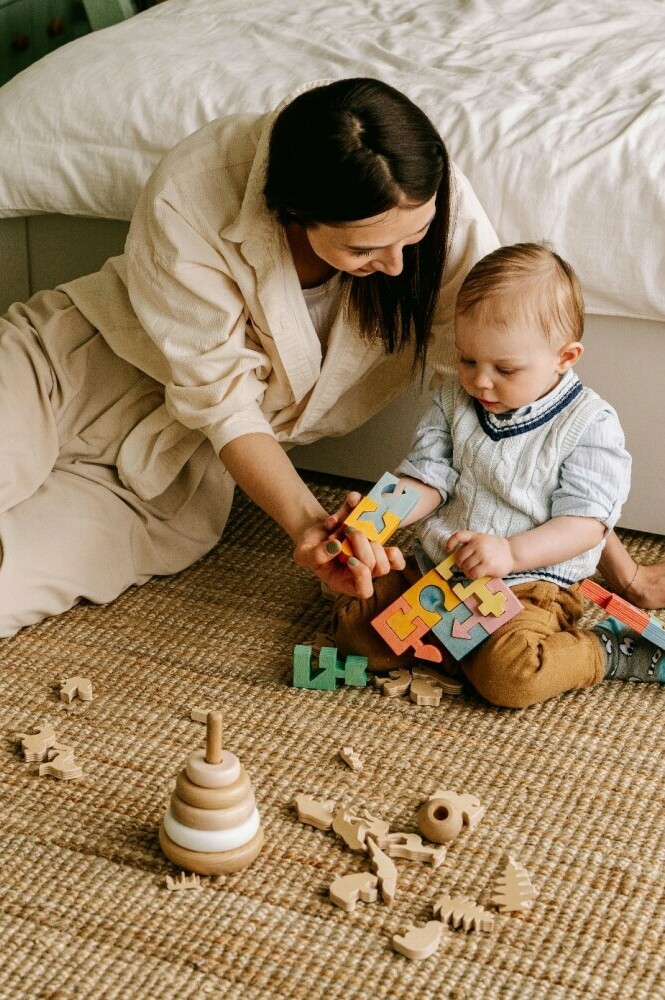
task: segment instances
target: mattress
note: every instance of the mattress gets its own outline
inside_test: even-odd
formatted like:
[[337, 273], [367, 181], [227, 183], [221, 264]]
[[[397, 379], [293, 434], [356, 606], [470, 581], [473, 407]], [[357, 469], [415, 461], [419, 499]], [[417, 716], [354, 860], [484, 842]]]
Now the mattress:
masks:
[[140, 189], [165, 150], [215, 116], [273, 108], [291, 88], [311, 80], [373, 75], [399, 87], [426, 110], [445, 138], [452, 156], [470, 180], [503, 242], [547, 238], [575, 267], [582, 278], [588, 312], [653, 320], [665, 320], [665, 45], [665, 5], [657, 0], [607, 0], [601, 5], [582, 5], [571, 0], [363, 0], [253, 0], [169, 0], [121, 24], [77, 39], [37, 62], [0, 89], [0, 216], [60, 213], [128, 220]]

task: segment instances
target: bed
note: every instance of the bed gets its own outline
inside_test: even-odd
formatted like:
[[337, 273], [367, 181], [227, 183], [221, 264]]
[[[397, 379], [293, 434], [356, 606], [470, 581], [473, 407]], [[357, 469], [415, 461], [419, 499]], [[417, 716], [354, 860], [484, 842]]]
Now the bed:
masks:
[[[61, 47], [0, 88], [0, 306], [94, 269], [110, 254], [121, 252], [129, 219], [141, 187], [165, 150], [212, 118], [239, 111], [264, 111], [274, 106], [293, 87], [312, 80], [362, 75], [379, 77], [403, 90], [427, 111], [441, 131], [455, 160], [471, 181], [502, 242], [547, 238], [576, 267], [584, 286], [588, 315], [581, 375], [619, 410], [634, 460], [633, 488], [622, 517], [622, 527], [664, 534], [665, 445], [660, 432], [665, 336], [665, 103], [665, 6], [658, 0], [612, 1], [584, 7], [570, 0], [514, 0], [499, 5], [480, 0], [312, 0], [168, 0], [135, 17]], [[353, 434], [292, 451], [298, 466], [372, 481], [394, 464], [405, 448], [427, 395], [414, 389]]]

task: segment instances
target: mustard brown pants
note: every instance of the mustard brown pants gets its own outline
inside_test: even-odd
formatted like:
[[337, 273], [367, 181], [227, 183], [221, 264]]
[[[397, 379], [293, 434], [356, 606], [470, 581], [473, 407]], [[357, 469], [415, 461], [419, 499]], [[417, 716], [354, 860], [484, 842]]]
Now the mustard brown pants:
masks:
[[[605, 656], [599, 640], [594, 633], [576, 627], [584, 606], [576, 585], [566, 590], [549, 582], [537, 581], [514, 586], [513, 590], [525, 608], [458, 663], [444, 649], [442, 669], [452, 673], [461, 672], [482, 696], [494, 705], [515, 708], [523, 708], [545, 701], [562, 693], [600, 683], [605, 675]], [[366, 601], [341, 595], [334, 603], [332, 617], [332, 635], [340, 652], [366, 655], [371, 669], [385, 670], [411, 666], [419, 662], [410, 650], [397, 657], [372, 627], [371, 620], [388, 606], [422, 575], [414, 559], [408, 558], [405, 570], [392, 572], [374, 581], [374, 594]], [[431, 632], [426, 642], [439, 645]]]

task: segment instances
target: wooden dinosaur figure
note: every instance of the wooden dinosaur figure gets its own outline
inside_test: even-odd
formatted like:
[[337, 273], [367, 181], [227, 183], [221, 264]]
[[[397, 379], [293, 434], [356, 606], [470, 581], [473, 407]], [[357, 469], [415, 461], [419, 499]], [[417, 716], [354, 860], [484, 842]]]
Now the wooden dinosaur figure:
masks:
[[431, 846], [423, 844], [421, 835], [413, 833], [395, 832], [381, 835], [376, 838], [377, 845], [387, 853], [389, 857], [417, 861], [430, 862], [434, 868], [438, 868], [444, 862], [446, 855], [446, 845]]
[[433, 914], [444, 923], [448, 923], [455, 929], [462, 927], [464, 931], [477, 930], [491, 932], [494, 927], [494, 915], [465, 896], [451, 896], [444, 894], [437, 897], [433, 905]]
[[330, 899], [336, 905], [348, 912], [354, 911], [359, 899], [365, 902], [374, 902], [377, 898], [377, 876], [369, 872], [361, 872], [348, 874], [341, 877], [331, 884], [329, 888]]
[[17, 739], [21, 740], [26, 762], [32, 763], [43, 761], [45, 758], [48, 750], [53, 747], [56, 741], [56, 734], [54, 728], [48, 723], [36, 727], [38, 732], [30, 734], [25, 734], [21, 733], [17, 734]]
[[83, 776], [83, 771], [76, 763], [74, 759], [74, 748], [63, 744], [56, 743], [47, 752], [47, 761], [39, 765], [39, 776], [50, 776], [63, 780], [77, 779]]
[[434, 920], [426, 923], [424, 927], [417, 928], [413, 925], [409, 927], [404, 935], [394, 935], [392, 939], [393, 949], [412, 960], [421, 960], [429, 957], [437, 951], [441, 940], [443, 926], [439, 920]]
[[71, 702], [76, 696], [82, 701], [92, 701], [93, 697], [92, 683], [90, 679], [79, 676], [74, 676], [60, 681], [60, 699], [65, 702]]
[[294, 803], [298, 812], [298, 819], [302, 822], [318, 829], [326, 831], [332, 828], [333, 824], [333, 813], [335, 806], [334, 800], [326, 800], [321, 802], [306, 794], [300, 793], [294, 798]]
[[396, 896], [398, 871], [390, 857], [379, 848], [375, 839], [368, 834], [366, 841], [367, 850], [370, 856], [372, 867], [378, 878], [383, 900], [387, 905], [392, 905]]
[[365, 839], [372, 822], [360, 817], [353, 817], [344, 805], [340, 805], [334, 810], [332, 830], [340, 836], [351, 850], [358, 853], [366, 851]]
[[507, 862], [503, 871], [496, 881], [491, 901], [502, 913], [510, 912], [523, 913], [530, 909], [537, 894], [529, 873], [525, 867], [508, 855]]

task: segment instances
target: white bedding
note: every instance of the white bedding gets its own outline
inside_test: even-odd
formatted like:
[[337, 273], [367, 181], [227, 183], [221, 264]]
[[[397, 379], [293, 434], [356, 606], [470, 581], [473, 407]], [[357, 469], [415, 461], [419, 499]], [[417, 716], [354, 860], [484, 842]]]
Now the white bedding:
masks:
[[212, 118], [237, 111], [269, 110], [294, 86], [314, 79], [360, 75], [379, 77], [405, 91], [432, 116], [456, 161], [469, 178], [503, 242], [547, 238], [574, 264], [581, 276], [590, 313], [665, 320], [665, 5], [659, 0], [610, 0], [588, 5], [568, 0], [170, 0], [130, 20], [80, 39], [50, 54], [0, 89], [0, 216], [57, 213], [129, 219], [140, 188], [165, 150]]

